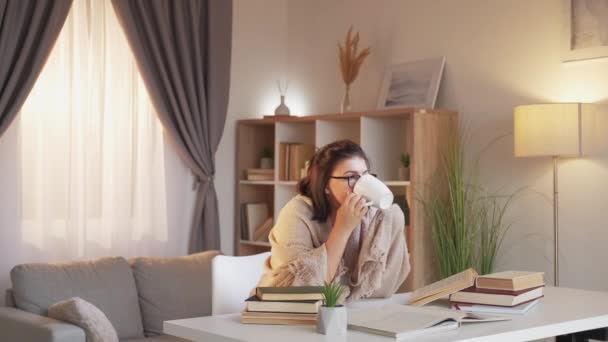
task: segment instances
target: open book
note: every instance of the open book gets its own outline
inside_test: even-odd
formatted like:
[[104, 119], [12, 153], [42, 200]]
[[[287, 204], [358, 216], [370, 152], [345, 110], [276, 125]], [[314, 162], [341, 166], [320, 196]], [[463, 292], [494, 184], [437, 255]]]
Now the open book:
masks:
[[474, 269], [467, 269], [467, 270], [418, 289], [413, 292], [410, 298], [410, 305], [421, 306], [454, 293], [470, 287], [474, 285], [478, 274]]
[[511, 320], [507, 317], [484, 315], [433, 307], [417, 307], [409, 305], [389, 304], [380, 308], [355, 310], [348, 312], [348, 328], [354, 330], [391, 337], [399, 339], [424, 336], [429, 334], [456, 329], [463, 323], [491, 322], [496, 321]]

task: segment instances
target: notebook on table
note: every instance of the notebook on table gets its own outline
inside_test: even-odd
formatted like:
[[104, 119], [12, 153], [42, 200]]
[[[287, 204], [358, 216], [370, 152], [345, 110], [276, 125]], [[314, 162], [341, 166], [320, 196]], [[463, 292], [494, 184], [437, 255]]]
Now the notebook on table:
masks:
[[526, 314], [529, 310], [540, 302], [540, 298], [532, 301], [515, 306], [511, 307], [507, 307], [491, 305], [476, 304], [466, 303], [451, 303], [452, 308], [458, 310], [470, 312], [486, 313], [495, 314], [501, 314], [522, 315]]

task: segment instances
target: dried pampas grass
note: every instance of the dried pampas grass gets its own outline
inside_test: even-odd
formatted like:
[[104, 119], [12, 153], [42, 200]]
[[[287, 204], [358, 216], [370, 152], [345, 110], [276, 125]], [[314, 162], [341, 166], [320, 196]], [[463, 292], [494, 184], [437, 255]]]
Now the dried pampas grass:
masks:
[[343, 47], [338, 41], [338, 56], [343, 80], [347, 88], [352, 84], [358, 75], [360, 68], [366, 57], [370, 55], [371, 51], [369, 47], [364, 49], [358, 54], [359, 33], [357, 32], [353, 37], [352, 30], [352, 25], [348, 31]]

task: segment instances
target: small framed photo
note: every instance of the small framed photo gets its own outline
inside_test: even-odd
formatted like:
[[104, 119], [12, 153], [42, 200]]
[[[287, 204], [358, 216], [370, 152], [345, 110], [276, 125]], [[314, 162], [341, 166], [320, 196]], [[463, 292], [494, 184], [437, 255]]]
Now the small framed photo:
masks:
[[413, 61], [387, 67], [378, 100], [377, 108], [380, 109], [404, 107], [434, 108], [436, 99], [440, 84], [445, 63], [445, 57], [437, 57], [428, 59]]
[[602, 0], [562, 0], [562, 32], [561, 36], [562, 54], [562, 62], [565, 62], [597, 58], [608, 57], [608, 1]]

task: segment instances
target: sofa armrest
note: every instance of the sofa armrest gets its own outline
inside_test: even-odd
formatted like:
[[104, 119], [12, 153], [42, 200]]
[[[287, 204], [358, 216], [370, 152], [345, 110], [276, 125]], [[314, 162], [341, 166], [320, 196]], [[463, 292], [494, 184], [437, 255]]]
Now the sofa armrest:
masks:
[[30, 313], [19, 309], [6, 307], [0, 307], [0, 341], [20, 341], [43, 342], [86, 342], [86, 338], [84, 330], [74, 325], [66, 323], [46, 317]]

